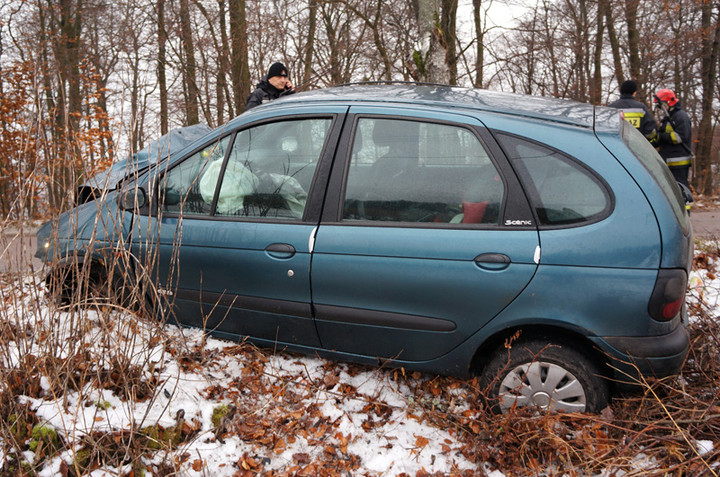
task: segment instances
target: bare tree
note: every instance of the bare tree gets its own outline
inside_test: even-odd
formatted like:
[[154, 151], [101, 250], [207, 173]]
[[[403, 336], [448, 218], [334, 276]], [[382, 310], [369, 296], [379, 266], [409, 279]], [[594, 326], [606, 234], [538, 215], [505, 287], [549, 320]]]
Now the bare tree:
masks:
[[372, 41], [380, 58], [383, 69], [380, 73], [379, 76], [387, 80], [392, 80], [393, 64], [383, 34], [382, 24], [384, 9], [384, 4], [383, 0], [364, 1], [362, 0], [335, 0], [345, 5], [353, 13], [362, 20], [372, 34]]
[[414, 3], [416, 18], [418, 23], [420, 38], [420, 45], [414, 56], [415, 63], [422, 78], [426, 81], [433, 83], [441, 83], [448, 84], [450, 80], [450, 72], [447, 67], [446, 60], [448, 55], [446, 46], [447, 42], [444, 38], [445, 32], [441, 30], [440, 25], [441, 10], [438, 0], [418, 0]]
[[486, 10], [483, 10], [483, 5], [490, 6], [493, 0], [473, 0], [473, 22], [475, 37], [475, 64], [473, 85], [478, 88], [482, 88], [484, 84], [485, 48], [485, 38], [488, 30], [486, 22]]
[[[52, 98], [47, 104], [54, 118], [53, 138], [54, 152], [52, 162], [52, 172], [48, 175], [51, 206], [56, 210], [62, 209], [68, 198], [68, 191], [73, 189], [77, 172], [75, 165], [81, 155], [74, 138], [79, 131], [79, 119], [82, 115], [80, 85], [80, 70], [81, 35], [83, 23], [83, 0], [47, 0], [39, 5], [40, 24], [48, 29], [47, 43], [52, 51], [53, 65], [48, 61], [45, 80], [51, 92]], [[59, 74], [53, 82], [52, 74], [55, 70]]]
[[159, 92], [160, 112], [160, 130], [162, 135], [168, 134], [168, 95], [166, 69], [166, 50], [167, 34], [165, 24], [165, 0], [157, 0], [156, 12], [157, 18], [157, 37], [158, 47], [157, 72]]
[[245, 110], [245, 101], [250, 92], [250, 74], [248, 58], [248, 54], [246, 8], [245, 0], [229, 0], [230, 28], [230, 41], [232, 50], [231, 69], [234, 99], [234, 106], [236, 114]]
[[604, 40], [604, 34], [605, 26], [604, 21], [606, 17], [605, 10], [607, 7], [607, 0], [598, 0], [597, 8], [595, 41], [593, 47], [593, 56], [592, 60], [593, 66], [592, 77], [590, 85], [590, 101], [594, 104], [601, 104], [602, 100], [602, 52]]
[[614, 3], [610, 0], [600, 0], [600, 7], [605, 15], [608, 34], [608, 38], [611, 48], [614, 70], [618, 86], [625, 80], [625, 76], [623, 72], [623, 65], [620, 50], [620, 42], [616, 30], [614, 20]]
[[227, 32], [225, 2], [224, 0], [218, 0], [219, 12], [219, 17], [221, 44], [221, 49], [219, 53], [220, 63], [220, 68], [218, 74], [217, 86], [218, 92], [217, 106], [218, 124], [222, 124], [223, 120], [223, 110], [225, 105], [227, 105], [229, 118], [235, 117], [235, 111], [233, 98], [228, 87], [227, 77], [231, 71], [231, 56], [228, 36]]
[[713, 116], [713, 106], [715, 95], [715, 87], [717, 80], [718, 58], [720, 50], [720, 5], [709, 2], [701, 3], [702, 20], [700, 33], [702, 40], [702, 48], [701, 52], [702, 68], [701, 82], [702, 86], [701, 111], [696, 152], [697, 156], [693, 179], [694, 185], [701, 194], [713, 194], [712, 145], [714, 133]]
[[316, 33], [317, 23], [317, 11], [318, 9], [317, 0], [309, 0], [308, 9], [308, 23], [306, 47], [305, 49], [303, 74], [301, 84], [295, 86], [305, 86], [309, 84], [312, 76], [312, 71], [314, 52], [314, 43], [317, 32]]
[[188, 0], [180, 0], [180, 15], [181, 37], [183, 47], [184, 57], [183, 73], [186, 96], [185, 100], [186, 120], [186, 124], [191, 125], [199, 123], [199, 108], [198, 104], [199, 94], [199, 90], [196, 77], [196, 62], [191, 20]]
[[625, 14], [627, 33], [627, 47], [629, 62], [629, 71], [630, 77], [641, 82], [645, 82], [640, 78], [641, 68], [641, 63], [639, 51], [639, 36], [637, 20], [638, 20], [638, 12], [639, 0], [625, 0]]
[[445, 52], [445, 64], [448, 74], [448, 84], [457, 85], [457, 78], [458, 74], [457, 65], [458, 60], [456, 48], [457, 42], [457, 18], [458, 0], [441, 0], [441, 10], [439, 34], [439, 38], [442, 48]]

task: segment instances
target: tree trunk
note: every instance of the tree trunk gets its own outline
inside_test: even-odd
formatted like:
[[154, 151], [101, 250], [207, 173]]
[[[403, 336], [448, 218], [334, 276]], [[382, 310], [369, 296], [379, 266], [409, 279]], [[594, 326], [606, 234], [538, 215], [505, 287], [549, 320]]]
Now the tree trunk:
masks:
[[623, 66], [622, 61], [619, 42], [615, 27], [613, 20], [613, 4], [608, 2], [604, 11], [608, 34], [608, 39], [610, 43], [616, 80], [617, 80], [619, 86], [624, 80]]
[[167, 33], [165, 27], [165, 0], [157, 0], [157, 23], [158, 57], [158, 71], [157, 69], [159, 91], [160, 109], [160, 117], [161, 135], [168, 134], [168, 94], [166, 74], [166, 47]]
[[330, 12], [323, 11], [321, 17], [325, 26], [325, 29], [329, 45], [329, 55], [328, 62], [330, 66], [330, 80], [331, 84], [342, 84], [341, 58], [340, 60], [342, 43], [339, 37], [338, 29]]
[[231, 69], [232, 77], [235, 111], [237, 115], [245, 110], [245, 103], [247, 98], [250, 93], [250, 79], [247, 38], [247, 31], [246, 8], [245, 0], [230, 0], [229, 4], [230, 14], [230, 30], [232, 53]]
[[185, 61], [183, 69], [183, 74], [186, 93], [186, 125], [198, 124], [199, 120], [199, 91], [196, 80], [196, 64], [194, 48], [194, 43], [192, 35], [192, 28], [188, 0], [180, 0], [181, 41], [183, 46]]
[[73, 139], [79, 131], [80, 118], [82, 114], [81, 79], [79, 70], [81, 53], [80, 36], [82, 31], [83, 7], [82, 0], [47, 0], [47, 11], [50, 29], [54, 35], [51, 39], [58, 74], [57, 87], [55, 94], [56, 102], [54, 110], [54, 139], [56, 156], [48, 167], [52, 182], [49, 193], [54, 196], [55, 210], [63, 208], [69, 198], [67, 191], [73, 191], [78, 171], [75, 166], [81, 162], [80, 151]]
[[421, 43], [421, 50], [415, 52], [415, 62], [421, 75], [426, 82], [447, 84], [450, 80], [450, 73], [447, 67], [446, 60], [447, 55], [444, 47], [442, 37], [443, 33], [438, 26], [440, 22], [440, 8], [437, 0], [416, 0], [416, 11]]
[[[590, 44], [588, 36], [588, 21], [587, 6], [585, 0], [579, 0], [573, 13], [575, 23], [574, 58], [575, 69], [573, 67], [575, 79], [573, 87], [572, 98], [582, 102], [588, 101], [588, 85], [590, 57]], [[568, 2], [568, 7], [572, 6]]]
[[[56, 111], [59, 107], [54, 98], [49, 55], [47, 47], [50, 43], [47, 33], [49, 29], [48, 23], [52, 23], [52, 19], [46, 17], [46, 7], [38, 3], [38, 14], [41, 51], [40, 55], [43, 87], [48, 115], [52, 116], [54, 120], [50, 129], [50, 142], [44, 139], [42, 143], [46, 168], [49, 207], [51, 211], [58, 212], [61, 207], [61, 199], [56, 187], [54, 164], [59, 156], [59, 146], [62, 136], [62, 125], [60, 121], [61, 117]], [[62, 101], [62, 96], [57, 99]], [[49, 4], [48, 9], [53, 8]]]
[[109, 119], [107, 99], [107, 85], [108, 81], [107, 77], [101, 77], [96, 83], [96, 94], [98, 107], [102, 113], [98, 123], [98, 127], [101, 133], [100, 138], [101, 156], [104, 161], [110, 164], [114, 161], [115, 146], [110, 128]]
[[224, 110], [227, 104], [229, 112], [229, 118], [234, 118], [234, 106], [231, 101], [231, 97], [228, 90], [227, 77], [230, 71], [230, 62], [229, 45], [227, 33], [225, 1], [219, 0], [219, 17], [220, 29], [221, 49], [219, 52], [219, 68], [217, 82], [217, 125], [224, 124], [223, 117]]
[[131, 110], [131, 135], [130, 139], [131, 147], [131, 153], [134, 153], [142, 149], [142, 130], [140, 124], [140, 87], [139, 83], [140, 69], [139, 44], [137, 35], [132, 35], [133, 47], [131, 51], [133, 52], [132, 67], [130, 72], [131, 76], [130, 106]]
[[456, 48], [457, 42], [457, 30], [456, 26], [457, 18], [458, 0], [441, 0], [441, 19], [439, 37], [439, 41], [442, 47], [445, 51], [445, 63], [447, 68], [449, 80], [448, 84], [453, 85], [457, 85], [457, 52]]
[[639, 51], [639, 33], [637, 27], [637, 13], [639, 0], [625, 0], [625, 13], [628, 38], [629, 72], [630, 78], [644, 84], [644, 79], [640, 77], [641, 71], [641, 63]]
[[699, 126], [696, 151], [696, 161], [693, 172], [693, 184], [699, 194], [711, 195], [713, 191], [712, 156], [712, 145], [714, 132], [713, 121], [713, 102], [717, 77], [717, 66], [720, 38], [720, 5], [713, 25], [713, 6], [711, 2], [703, 2], [701, 8], [701, 52], [702, 74], [701, 120]]
[[605, 9], [608, 7], [607, 0], [598, 0], [596, 24], [596, 30], [595, 47], [593, 58], [593, 73], [590, 88], [590, 101], [594, 104], [599, 105], [602, 101], [602, 51], [604, 27]]
[[309, 9], [307, 40], [304, 58], [303, 73], [302, 79], [300, 84], [294, 86], [308, 86], [312, 77], [312, 65], [314, 54], [314, 40], [316, 35], [317, 13], [317, 0], [309, 0], [308, 10]]
[[475, 80], [473, 85], [477, 88], [483, 88], [484, 72], [484, 51], [485, 53], [484, 37], [485, 31], [483, 23], [481, 19], [481, 12], [482, 0], [473, 0], [473, 17], [476, 42]]

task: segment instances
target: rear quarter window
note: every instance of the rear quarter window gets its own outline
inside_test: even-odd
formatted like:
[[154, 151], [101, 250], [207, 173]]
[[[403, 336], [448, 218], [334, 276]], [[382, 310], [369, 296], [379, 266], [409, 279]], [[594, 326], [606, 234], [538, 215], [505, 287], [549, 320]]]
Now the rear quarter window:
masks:
[[676, 217], [683, 228], [687, 228], [689, 226], [683, 197], [672, 174], [661, 157], [654, 148], [640, 132], [629, 124], [622, 124], [622, 137], [624, 142], [635, 156], [644, 166], [658, 184], [669, 202]]
[[604, 182], [593, 172], [575, 160], [547, 146], [517, 136], [501, 133], [496, 136], [519, 176], [534, 209], [540, 224], [548, 226], [561, 226], [583, 224], [600, 220], [608, 215], [612, 207], [612, 196]]

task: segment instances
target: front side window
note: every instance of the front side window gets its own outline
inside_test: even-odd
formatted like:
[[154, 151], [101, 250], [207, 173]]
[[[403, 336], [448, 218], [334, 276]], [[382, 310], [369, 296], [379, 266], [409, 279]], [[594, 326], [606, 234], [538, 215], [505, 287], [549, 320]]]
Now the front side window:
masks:
[[[217, 175], [222, 165], [230, 139], [230, 135], [207, 146], [194, 154], [175, 167], [168, 171], [160, 186], [164, 212], [177, 213], [182, 213], [190, 215], [209, 215], [211, 211], [211, 206], [217, 180]], [[212, 177], [215, 170], [214, 182]]]
[[331, 119], [304, 119], [266, 124], [240, 131], [230, 152], [220, 188], [215, 212], [217, 215], [251, 217], [268, 217], [280, 219], [302, 219], [310, 187], [331, 123]]
[[505, 187], [500, 175], [478, 137], [469, 129], [452, 125], [395, 119], [373, 118], [360, 118], [356, 124], [346, 187], [343, 214], [343, 221], [419, 222], [469, 224], [499, 224], [500, 211], [505, 195]]
[[199, 215], [213, 215], [243, 217], [266, 217], [284, 219], [301, 219], [304, 212], [307, 196], [331, 123], [331, 119], [304, 119], [265, 124], [249, 128], [238, 132], [229, 151], [231, 135], [190, 156], [177, 166], [168, 171], [160, 186], [165, 212]]
[[583, 223], [599, 219], [609, 212], [611, 205], [611, 197], [603, 183], [590, 171], [556, 150], [516, 136], [501, 134], [496, 137], [515, 167], [526, 190], [540, 222], [545, 225], [565, 225]]

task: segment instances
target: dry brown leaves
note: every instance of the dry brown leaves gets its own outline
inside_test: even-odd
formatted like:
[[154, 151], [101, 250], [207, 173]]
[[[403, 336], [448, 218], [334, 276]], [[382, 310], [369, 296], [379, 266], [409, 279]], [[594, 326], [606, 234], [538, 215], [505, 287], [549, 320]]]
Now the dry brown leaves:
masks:
[[[717, 475], [720, 456], [720, 328], [716, 318], [698, 313], [690, 327], [692, 350], [681, 377], [641, 383], [637, 393], [616, 397], [611, 405], [599, 415], [569, 414], [541, 414], [529, 409], [518, 409], [506, 415], [493, 415], [483, 405], [482, 393], [477, 381], [405, 373], [403, 369], [374, 371], [405, 385], [411, 390], [410, 404], [404, 409], [406, 417], [447, 431], [456, 441], [437, 443], [444, 452], [460, 453], [479, 467], [468, 475], [483, 475], [483, 464], [509, 475], [595, 475], [600, 473], [642, 475]], [[339, 382], [340, 368], [350, 373], [366, 369], [361, 367], [326, 363], [324, 377], [312, 381], [301, 375], [269, 378], [264, 370], [267, 359], [262, 351], [246, 347], [232, 352], [252, 354], [242, 360], [248, 364], [241, 377], [228, 386], [207, 388], [206, 397], [229, 399], [238, 407], [224, 430], [224, 437], [235, 435], [256, 446], [256, 454], [245, 456], [236, 463], [238, 475], [351, 475], [360, 465], [358, 457], [347, 452], [347, 445], [363, 436], [344, 435], [337, 430], [338, 422], [323, 416], [310, 398], [317, 389], [337, 393], [339, 399], [365, 399], [363, 430], [370, 432], [390, 418], [394, 409], [387, 404], [362, 395], [353, 386]], [[299, 437], [307, 439], [309, 445], [325, 449], [320, 457], [301, 453], [293, 455], [293, 464], [280, 473], [264, 469], [272, 454], [280, 454]], [[696, 268], [706, 267], [710, 273], [717, 273], [712, 268], [718, 261], [717, 253], [701, 253], [696, 260]], [[428, 436], [414, 435], [415, 446], [420, 451], [430, 443]], [[249, 396], [273, 396], [258, 414], [257, 399]], [[697, 441], [713, 441], [714, 449], [702, 454]], [[458, 469], [448, 469], [444, 475], [464, 475]]]

